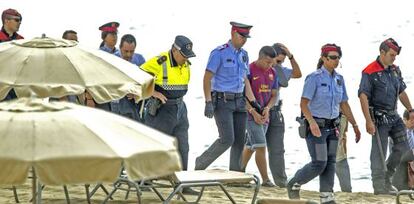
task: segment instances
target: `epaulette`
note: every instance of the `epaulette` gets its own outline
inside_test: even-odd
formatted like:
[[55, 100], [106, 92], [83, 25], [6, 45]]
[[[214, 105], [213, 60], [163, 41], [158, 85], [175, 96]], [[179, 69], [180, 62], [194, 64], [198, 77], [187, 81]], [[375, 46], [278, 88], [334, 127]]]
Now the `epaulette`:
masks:
[[318, 74], [322, 74], [323, 72], [323, 70], [321, 69], [317, 69], [317, 70], [313, 72], [313, 74], [318, 75]]
[[382, 71], [385, 69], [376, 61], [373, 62], [366, 67], [363, 71], [363, 73], [371, 75], [369, 74], [371, 74]]
[[160, 65], [167, 61], [167, 56], [163, 55], [161, 56], [159, 56], [157, 60], [157, 63]]
[[224, 44], [220, 46], [219, 45], [216, 49], [221, 51], [221, 50], [225, 49], [229, 47], [228, 43]]

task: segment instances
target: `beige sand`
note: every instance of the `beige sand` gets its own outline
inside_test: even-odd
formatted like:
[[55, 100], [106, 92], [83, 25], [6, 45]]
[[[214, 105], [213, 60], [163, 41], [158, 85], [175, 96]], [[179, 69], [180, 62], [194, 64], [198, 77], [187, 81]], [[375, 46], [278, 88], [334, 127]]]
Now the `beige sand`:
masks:
[[[370, 193], [347, 193], [337, 192], [336, 194], [337, 203], [365, 203], [376, 204], [395, 203], [395, 196], [377, 196]], [[59, 186], [46, 186], [42, 195], [43, 196], [42, 203], [49, 204], [66, 204], [63, 187]], [[207, 187], [200, 203], [215, 204], [230, 203], [224, 193], [217, 187]], [[251, 197], [254, 189], [245, 187], [227, 187], [231, 195], [233, 196], [237, 203], [251, 203]], [[86, 203], [85, 188], [81, 185], [72, 185], [68, 187], [71, 200], [71, 203]], [[287, 199], [286, 189], [272, 188], [266, 188], [262, 187], [260, 191], [258, 198], [270, 198]], [[31, 188], [29, 179], [25, 185], [16, 187], [19, 196], [20, 202], [27, 203], [31, 196]], [[12, 189], [4, 186], [0, 188], [0, 204], [15, 203]], [[124, 200], [125, 192], [119, 191], [114, 196], [114, 200], [107, 203], [136, 203], [136, 198], [135, 194], [131, 194], [128, 200]], [[152, 192], [143, 192], [143, 204], [161, 203], [157, 196]], [[302, 199], [307, 199], [317, 201], [319, 201], [319, 192], [307, 191], [303, 190], [301, 193]], [[92, 203], [100, 203], [104, 198], [104, 193], [100, 189], [92, 199]], [[403, 196], [402, 203], [408, 203], [412, 202], [407, 196]], [[109, 185], [105, 185], [109, 190], [113, 188]], [[184, 203], [176, 200], [171, 203]], [[162, 189], [162, 191], [166, 196], [167, 191]]]

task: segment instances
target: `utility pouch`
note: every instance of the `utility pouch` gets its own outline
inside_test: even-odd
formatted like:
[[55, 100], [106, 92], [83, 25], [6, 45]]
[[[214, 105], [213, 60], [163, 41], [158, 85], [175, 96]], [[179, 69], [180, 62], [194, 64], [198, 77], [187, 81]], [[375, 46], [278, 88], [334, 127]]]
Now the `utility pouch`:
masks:
[[149, 114], [153, 116], [156, 116], [157, 112], [157, 111], [160, 107], [161, 105], [161, 101], [159, 99], [155, 98], [153, 98], [153, 97], [149, 99], [147, 105], [147, 109]]
[[306, 138], [309, 130], [309, 125], [307, 121], [304, 117], [296, 117], [296, 120], [299, 124], [298, 130], [300, 138], [301, 137], [302, 138]]

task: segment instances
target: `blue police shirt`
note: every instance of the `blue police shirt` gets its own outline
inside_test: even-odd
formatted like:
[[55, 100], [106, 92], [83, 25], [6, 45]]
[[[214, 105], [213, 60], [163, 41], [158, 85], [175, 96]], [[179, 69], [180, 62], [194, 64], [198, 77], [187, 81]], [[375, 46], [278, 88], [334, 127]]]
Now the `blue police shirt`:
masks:
[[242, 49], [236, 50], [232, 44], [230, 40], [229, 42], [223, 45], [218, 47], [211, 52], [207, 65], [206, 69], [214, 74], [212, 81], [211, 90], [221, 92], [240, 93], [244, 91], [244, 79], [249, 73], [248, 64], [249, 66], [248, 52], [241, 48]]
[[[129, 62], [130, 62], [138, 66], [143, 65], [141, 64], [145, 63], [145, 59], [142, 55], [138, 53], [134, 53], [134, 54]], [[121, 53], [121, 51], [119, 50], [114, 54], [117, 56], [122, 58]]]
[[115, 49], [110, 48], [105, 45], [103, 45], [103, 46], [99, 48], [101, 50], [112, 54], [119, 51], [117, 50], [119, 49], [113, 48]]
[[306, 77], [303, 92], [302, 97], [310, 100], [310, 101], [308, 106], [312, 114], [312, 116], [320, 118], [331, 119], [337, 118], [339, 114], [340, 103], [348, 100], [344, 80], [342, 76], [334, 70], [332, 75], [322, 66], [321, 68], [314, 72], [310, 74]]
[[[287, 67], [282, 67], [282, 69], [283, 73], [288, 81], [290, 80], [292, 75], [293, 69], [291, 69]], [[280, 89], [281, 87], [279, 83], [279, 85], [277, 94], [276, 103], [275, 101], [275, 106], [279, 105], [280, 99], [281, 101], [280, 94]], [[278, 81], [280, 81], [280, 77], [281, 76], [277, 75], [278, 79]]]

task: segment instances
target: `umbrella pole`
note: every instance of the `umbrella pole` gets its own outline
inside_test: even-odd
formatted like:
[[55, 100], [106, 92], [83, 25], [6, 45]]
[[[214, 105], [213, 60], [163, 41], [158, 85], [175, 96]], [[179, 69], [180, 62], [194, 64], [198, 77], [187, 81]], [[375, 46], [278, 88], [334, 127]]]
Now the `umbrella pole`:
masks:
[[35, 171], [35, 170], [32, 166], [32, 203], [35, 204], [37, 203], [37, 193], [36, 191], [37, 185]]
[[42, 187], [40, 183], [38, 182], [34, 167], [32, 167], [32, 203], [35, 204], [41, 204], [41, 195]]

